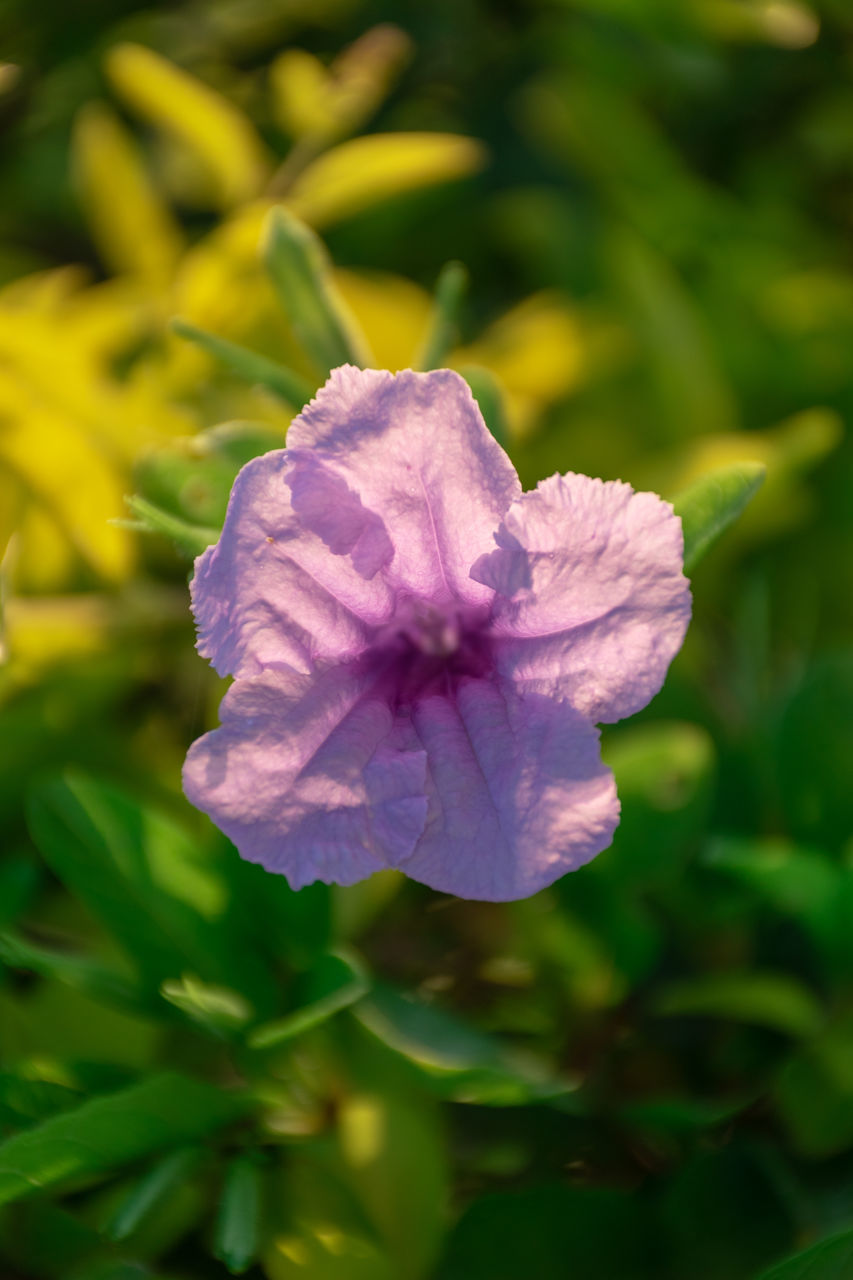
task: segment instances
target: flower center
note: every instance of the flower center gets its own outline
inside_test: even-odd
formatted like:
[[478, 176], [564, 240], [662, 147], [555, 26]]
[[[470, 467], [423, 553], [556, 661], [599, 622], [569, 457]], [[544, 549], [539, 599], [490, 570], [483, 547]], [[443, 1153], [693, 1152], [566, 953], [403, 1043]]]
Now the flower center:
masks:
[[493, 669], [488, 610], [473, 610], [465, 606], [440, 606], [422, 600], [405, 600], [392, 621], [380, 630], [363, 659], [375, 673], [385, 695], [394, 706], [403, 708], [424, 697], [452, 695], [459, 680], [465, 677], [482, 678]]

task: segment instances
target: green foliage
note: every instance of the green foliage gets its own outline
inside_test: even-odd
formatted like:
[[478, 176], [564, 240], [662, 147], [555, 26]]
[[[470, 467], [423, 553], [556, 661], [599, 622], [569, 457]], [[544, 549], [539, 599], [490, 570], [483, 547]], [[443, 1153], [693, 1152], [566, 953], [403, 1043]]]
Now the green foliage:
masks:
[[300, 342], [324, 377], [332, 368], [349, 363], [363, 366], [369, 362], [363, 340], [352, 319], [346, 312], [332, 281], [330, 267], [323, 244], [312, 230], [281, 207], [271, 211], [265, 233], [264, 257], [275, 290]]
[[[228, 1272], [275, 1280], [846, 1280], [853, 1272], [853, 815], [851, 809], [853, 478], [853, 277], [849, 257], [853, 14], [844, 0], [450, 3], [406, 7], [383, 0], [86, 4], [69, 24], [66, 4], [9, 2], [0, 97], [0, 459], [0, 1275], [38, 1280], [202, 1280]], [[195, 653], [185, 585], [191, 559], [218, 537], [236, 472], [254, 456], [284, 447], [289, 420], [339, 363], [457, 368], [528, 486], [570, 468], [675, 497], [695, 599], [691, 632], [657, 701], [634, 722], [603, 729], [602, 754], [615, 775], [623, 812], [611, 849], [531, 901], [502, 905], [443, 899], [393, 871], [348, 888], [317, 883], [299, 892], [247, 862], [181, 798], [179, 774], [187, 744], [214, 724], [222, 687]]]
[[766, 470], [764, 464], [759, 462], [737, 464], [704, 477], [673, 501], [675, 512], [681, 517], [684, 533], [684, 552], [685, 570], [690, 571], [724, 529], [738, 517], [763, 481]]
[[246, 1108], [246, 1100], [173, 1073], [162, 1073], [117, 1093], [97, 1098], [12, 1137], [0, 1146], [0, 1205], [59, 1183], [74, 1182], [113, 1169], [150, 1153], [205, 1136], [237, 1118]]

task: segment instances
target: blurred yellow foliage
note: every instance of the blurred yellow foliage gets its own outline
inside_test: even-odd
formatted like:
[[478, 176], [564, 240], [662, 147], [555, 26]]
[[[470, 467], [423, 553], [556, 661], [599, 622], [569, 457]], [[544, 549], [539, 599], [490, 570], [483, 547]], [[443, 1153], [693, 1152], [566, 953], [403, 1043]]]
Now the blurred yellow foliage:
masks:
[[296, 215], [315, 227], [322, 227], [361, 211], [379, 201], [441, 181], [465, 176], [482, 168], [486, 160], [486, 151], [482, 144], [471, 138], [452, 134], [407, 132], [369, 135], [345, 142], [320, 156], [295, 179], [287, 194], [287, 203]]
[[127, 43], [113, 48], [107, 56], [106, 65], [111, 81], [119, 94], [142, 116], [201, 159], [210, 175], [215, 202], [222, 208], [229, 208], [257, 194], [272, 163], [251, 122], [237, 107], [211, 88], [151, 50], [139, 45]]

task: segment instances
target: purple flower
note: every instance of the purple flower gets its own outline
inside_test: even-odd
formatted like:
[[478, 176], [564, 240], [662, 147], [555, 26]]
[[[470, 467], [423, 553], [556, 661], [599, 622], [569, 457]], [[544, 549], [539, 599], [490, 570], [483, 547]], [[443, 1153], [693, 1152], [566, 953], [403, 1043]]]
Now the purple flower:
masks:
[[221, 539], [197, 560], [192, 593], [199, 649], [221, 673], [237, 677], [221, 704], [222, 726], [193, 744], [183, 773], [186, 793], [230, 838], [244, 857], [285, 875], [295, 889], [316, 879], [350, 884], [382, 868], [395, 867], [440, 891], [475, 899], [506, 900], [529, 896], [609, 845], [620, 814], [613, 778], [600, 759], [597, 722], [612, 722], [641, 709], [658, 690], [688, 626], [691, 595], [682, 571], [682, 532], [670, 506], [652, 494], [575, 474], [555, 475], [525, 494], [509, 459], [488, 431], [464, 380], [452, 371], [390, 373], [341, 367], [289, 428], [287, 449], [257, 457], [236, 478]]

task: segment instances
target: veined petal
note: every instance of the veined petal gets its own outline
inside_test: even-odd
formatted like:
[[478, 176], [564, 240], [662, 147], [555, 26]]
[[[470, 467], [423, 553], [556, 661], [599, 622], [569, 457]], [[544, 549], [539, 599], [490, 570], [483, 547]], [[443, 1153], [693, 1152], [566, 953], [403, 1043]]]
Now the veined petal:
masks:
[[453, 371], [388, 373], [345, 366], [334, 371], [325, 387], [289, 427], [288, 454], [296, 465], [307, 456], [333, 476], [340, 477], [366, 508], [381, 515], [395, 552], [383, 575], [395, 588], [438, 603], [454, 599], [480, 605], [491, 599], [492, 591], [469, 577], [470, 564], [491, 546], [494, 532], [521, 488], [512, 463], [488, 431], [465, 381]]
[[496, 601], [492, 633], [498, 670], [521, 685], [544, 682], [595, 722], [613, 722], [640, 710], [660, 690], [669, 664], [682, 643], [691, 612], [689, 585], [683, 574], [683, 542], [681, 524], [670, 505], [651, 493], [635, 493], [629, 485], [570, 474], [552, 477], [521, 497], [510, 509], [496, 537], [498, 548], [476, 562], [471, 575], [500, 593]]
[[246, 859], [285, 875], [295, 890], [315, 880], [349, 884], [405, 858], [415, 846], [428, 813], [425, 794], [426, 758], [423, 750], [400, 750], [394, 738], [393, 715], [386, 703], [371, 697], [366, 682], [341, 666], [317, 677], [272, 670], [253, 678], [235, 681], [222, 703], [222, 727], [200, 738], [191, 748], [184, 769], [184, 789], [190, 801], [213, 819]]
[[412, 728], [427, 755], [430, 810], [425, 829], [412, 855], [397, 864], [406, 874], [440, 891], [467, 898], [500, 901], [529, 896], [589, 860], [610, 843], [620, 813], [612, 775], [600, 759], [598, 731], [568, 704], [531, 690], [520, 696], [509, 684], [471, 678], [460, 683], [453, 698], [433, 697], [419, 703], [412, 711]]
[[[327, 528], [308, 528], [293, 507], [288, 479], [288, 451], [279, 449], [252, 460], [240, 471], [233, 488], [223, 531], [218, 543], [197, 559], [191, 589], [200, 653], [211, 661], [220, 674], [251, 675], [278, 663], [307, 673], [314, 665], [337, 661], [363, 651], [371, 628], [388, 620], [393, 608], [393, 594], [379, 575], [367, 576], [371, 559], [389, 558], [390, 549], [381, 519], [361, 506], [343, 510], [335, 551], [329, 549]], [[309, 510], [307, 525], [317, 525], [318, 517]]]

